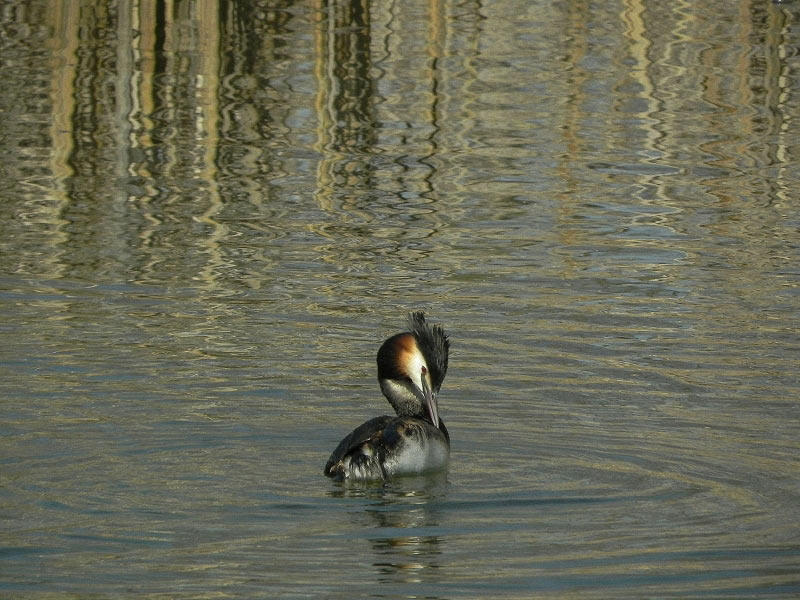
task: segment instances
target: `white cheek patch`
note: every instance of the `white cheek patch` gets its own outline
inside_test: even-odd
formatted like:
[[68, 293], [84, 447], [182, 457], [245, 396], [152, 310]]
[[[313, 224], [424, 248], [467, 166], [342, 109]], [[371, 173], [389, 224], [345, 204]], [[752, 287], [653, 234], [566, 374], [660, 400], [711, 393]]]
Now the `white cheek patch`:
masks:
[[427, 372], [427, 366], [420, 352], [416, 352], [411, 355], [407, 363], [406, 368], [408, 369], [409, 375], [412, 381], [418, 389], [422, 390], [423, 388], [421, 377], [423, 366]]

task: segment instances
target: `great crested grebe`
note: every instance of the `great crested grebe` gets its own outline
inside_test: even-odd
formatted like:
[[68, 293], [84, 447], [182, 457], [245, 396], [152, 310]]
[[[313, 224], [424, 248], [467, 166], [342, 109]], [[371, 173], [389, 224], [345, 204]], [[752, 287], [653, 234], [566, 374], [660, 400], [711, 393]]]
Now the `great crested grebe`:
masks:
[[409, 314], [408, 321], [410, 331], [396, 334], [386, 340], [379, 349], [377, 356], [378, 378], [382, 392], [394, 409], [397, 416], [380, 416], [363, 423], [343, 439], [331, 455], [324, 469], [324, 475], [340, 480], [383, 480], [396, 475], [411, 475], [445, 468], [448, 464], [450, 441], [448, 431], [438, 414], [437, 395], [448, 368], [449, 340], [441, 326], [427, 324], [423, 310]]

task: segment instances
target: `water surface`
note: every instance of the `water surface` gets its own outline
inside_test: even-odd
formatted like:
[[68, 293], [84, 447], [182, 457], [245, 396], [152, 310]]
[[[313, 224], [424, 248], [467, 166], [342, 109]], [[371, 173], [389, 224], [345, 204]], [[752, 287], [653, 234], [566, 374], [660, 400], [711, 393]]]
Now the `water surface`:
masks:
[[[5, 159], [0, 167], [0, 392], [1, 596], [38, 598], [253, 598], [797, 597], [800, 593], [800, 267], [797, 39], [800, 4], [739, 1], [710, 6], [637, 0], [613, 2], [374, 3], [198, 2], [7, 2], [0, 13], [0, 103]], [[354, 426], [389, 409], [375, 382], [374, 356], [382, 340], [401, 329], [406, 311], [423, 308], [453, 338], [450, 367], [439, 401], [454, 443], [448, 474], [362, 486], [333, 484], [320, 474], [329, 453]]]

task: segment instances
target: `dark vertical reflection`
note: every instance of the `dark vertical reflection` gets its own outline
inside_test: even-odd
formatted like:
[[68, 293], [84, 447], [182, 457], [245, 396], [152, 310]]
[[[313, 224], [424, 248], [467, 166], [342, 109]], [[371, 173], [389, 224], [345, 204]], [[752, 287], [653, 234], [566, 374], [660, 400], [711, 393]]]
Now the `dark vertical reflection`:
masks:
[[[757, 178], [756, 182], [763, 186], [764, 205], [769, 206], [771, 214], [785, 214], [796, 201], [797, 146], [792, 140], [791, 130], [796, 128], [797, 113], [796, 109], [797, 69], [792, 67], [796, 59], [796, 35], [791, 32], [797, 21], [797, 4], [784, 6], [771, 3], [755, 3], [750, 7], [753, 26], [753, 47], [763, 49], [761, 53], [753, 53], [749, 72], [756, 76], [752, 78], [753, 97], [762, 108], [763, 122], [755, 124], [754, 133], [763, 136], [764, 144], [748, 144], [763, 157], [763, 165], [770, 175]], [[761, 272], [772, 272], [776, 258], [771, 250], [759, 245], [757, 252], [752, 252], [759, 262]], [[771, 220], [767, 222], [769, 238], [781, 239], [783, 224], [780, 220]]]
[[125, 87], [131, 75], [119, 53], [120, 11], [129, 10], [128, 3], [123, 1], [116, 5], [105, 2], [82, 2], [78, 7], [77, 30], [78, 41], [75, 51], [75, 76], [72, 89], [74, 104], [69, 126], [72, 138], [71, 151], [66, 160], [73, 174], [63, 180], [67, 201], [63, 206], [62, 219], [71, 225], [65, 227], [68, 257], [80, 257], [73, 271], [74, 276], [91, 279], [100, 274], [116, 279], [123, 277], [131, 243], [129, 237], [132, 232], [126, 225], [127, 221], [125, 197], [119, 193], [115, 185], [126, 168], [125, 134], [120, 135], [127, 127], [118, 121], [128, 115], [120, 115], [120, 99], [129, 92]]
[[[218, 48], [218, 28], [216, 16], [216, 0], [185, 2], [173, 0], [148, 0], [129, 8], [139, 33], [133, 39], [134, 52], [140, 66], [136, 76], [124, 89], [132, 98], [132, 108], [127, 118], [133, 123], [128, 174], [119, 184], [129, 195], [130, 223], [139, 238], [131, 243], [137, 250], [128, 268], [137, 275], [149, 278], [182, 277], [189, 273], [194, 280], [209, 281], [208, 266], [220, 263], [218, 241], [225, 231], [213, 217], [222, 207], [215, 179], [215, 156], [217, 144]], [[183, 253], [173, 251], [177, 240], [190, 241], [200, 251]]]
[[221, 33], [220, 74], [222, 82], [220, 104], [221, 138], [217, 156], [221, 183], [227, 196], [244, 197], [256, 204], [274, 195], [275, 189], [270, 182], [271, 178], [285, 174], [285, 167], [270, 147], [283, 139], [286, 133], [285, 123], [290, 109], [288, 103], [281, 101], [281, 67], [288, 59], [286, 37], [292, 34], [291, 2], [236, 2], [222, 0], [219, 7], [219, 24]]
[[425, 156], [420, 158], [420, 164], [425, 165], [429, 170], [423, 179], [425, 189], [420, 194], [431, 199], [435, 199], [434, 186], [434, 177], [436, 173], [436, 165], [435, 158], [439, 151], [436, 139], [441, 130], [440, 120], [442, 116], [442, 87], [444, 74], [440, 66], [440, 62], [445, 54], [446, 26], [445, 3], [431, 3], [429, 8], [430, 18], [427, 43], [428, 63], [426, 77], [429, 81], [429, 106], [430, 132], [426, 137], [429, 149]]
[[154, 17], [152, 31], [153, 29], [154, 73], [162, 73], [166, 71], [166, 60], [167, 56], [166, 51], [166, 3], [162, 0], [156, 0], [154, 7]]
[[374, 83], [371, 76], [372, 68], [370, 22], [370, 3], [366, 0], [323, 0], [318, 4], [321, 21], [318, 26], [318, 76], [321, 138], [319, 144], [326, 156], [320, 166], [320, 181], [324, 196], [335, 186], [365, 189], [372, 188], [374, 166], [365, 155], [373, 152], [376, 139], [376, 122], [373, 109], [374, 97]]
[[328, 47], [330, 54], [325, 58], [329, 65], [329, 105], [331, 121], [329, 130], [330, 136], [329, 147], [334, 150], [352, 152], [368, 152], [374, 146], [376, 125], [372, 107], [374, 92], [370, 73], [371, 67], [369, 2], [365, 0], [329, 1], [324, 2], [323, 8], [328, 18]]
[[[260, 288], [267, 279], [262, 269], [273, 264], [265, 255], [272, 255], [274, 240], [292, 234], [291, 219], [282, 219], [287, 207], [285, 186], [303, 177], [310, 168], [285, 149], [303, 150], [291, 137], [297, 133], [290, 124], [311, 96], [311, 92], [294, 88], [292, 77], [302, 82], [305, 56], [313, 51], [298, 40], [305, 32], [293, 9], [294, 2], [287, 0], [258, 0], [236, 1], [222, 0], [219, 4], [220, 56], [219, 139], [216, 151], [217, 181], [225, 206], [219, 217], [223, 222], [236, 224], [245, 231], [235, 248], [228, 248], [239, 260], [227, 259], [220, 276]], [[281, 283], [270, 281], [266, 283], [282, 289]], [[310, 128], [311, 124], [304, 121], [302, 126]]]
[[789, 58], [797, 52], [791, 46], [790, 28], [795, 19], [786, 7], [770, 4], [767, 8], [767, 16], [762, 20], [765, 24], [764, 43], [764, 96], [765, 110], [771, 142], [767, 150], [769, 164], [777, 167], [775, 177], [767, 180], [771, 182], [769, 194], [770, 201], [779, 204], [790, 201], [792, 184], [788, 178], [788, 165], [794, 160], [792, 144], [787, 141], [794, 115], [791, 109], [792, 91], [797, 88], [796, 75], [797, 70], [789, 67]]
[[72, 117], [71, 129], [73, 138], [73, 149], [69, 160], [74, 172], [80, 179], [72, 180], [74, 193], [81, 193], [83, 186], [99, 183], [101, 178], [88, 180], [81, 177], [96, 175], [103, 169], [102, 158], [109, 149], [112, 137], [114, 112], [113, 105], [115, 94], [113, 82], [109, 76], [115, 65], [114, 58], [116, 51], [116, 14], [109, 12], [106, 3], [93, 3], [82, 6], [79, 15], [79, 28], [77, 32], [81, 39], [76, 51], [76, 74], [73, 91], [76, 103]]
[[[585, 118], [584, 107], [587, 96], [585, 88], [589, 76], [581, 65], [587, 51], [589, 30], [589, 10], [588, 3], [583, 0], [575, 0], [568, 4], [564, 19], [569, 43], [565, 45], [564, 60], [567, 66], [565, 80], [567, 92], [565, 107], [562, 113], [563, 122], [559, 130], [563, 136], [565, 151], [560, 155], [556, 170], [563, 182], [563, 191], [558, 192], [558, 235], [562, 244], [568, 246], [575, 243], [580, 233], [576, 228], [569, 225], [575, 213], [574, 205], [579, 184], [574, 175], [575, 164], [584, 150], [581, 132], [581, 124]], [[576, 266], [568, 255], [563, 258], [562, 273], [567, 277], [573, 273]]]
[[[182, 143], [184, 135], [196, 128], [198, 75], [202, 73], [203, 52], [180, 51], [184, 48], [191, 48], [188, 42], [199, 33], [190, 16], [180, 9], [187, 7], [189, 3], [176, 3], [164, 0], [153, 3], [152, 22], [154, 47], [145, 50], [152, 52], [152, 84], [151, 97], [144, 100], [152, 106], [150, 117], [152, 121], [151, 137], [153, 145], [145, 151], [148, 172], [162, 176], [191, 177], [194, 167], [199, 163], [201, 149], [195, 144]], [[162, 199], [180, 191], [173, 188], [170, 192], [162, 189]], [[145, 18], [152, 16], [145, 13]]]

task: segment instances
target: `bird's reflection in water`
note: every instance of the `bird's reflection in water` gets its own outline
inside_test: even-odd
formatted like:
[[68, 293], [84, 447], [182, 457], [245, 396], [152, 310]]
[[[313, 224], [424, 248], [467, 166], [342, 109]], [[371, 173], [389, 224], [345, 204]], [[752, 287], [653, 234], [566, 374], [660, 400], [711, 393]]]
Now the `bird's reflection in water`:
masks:
[[361, 484], [344, 483], [328, 493], [332, 496], [344, 498], [363, 498], [367, 500], [366, 504], [359, 504], [358, 509], [351, 512], [353, 520], [372, 547], [375, 557], [374, 563], [379, 583], [405, 584], [434, 583], [440, 581], [437, 572], [444, 544], [438, 532], [440, 521], [439, 503], [445, 497], [448, 487], [447, 472], [439, 472], [428, 475], [396, 478], [383, 483]]

